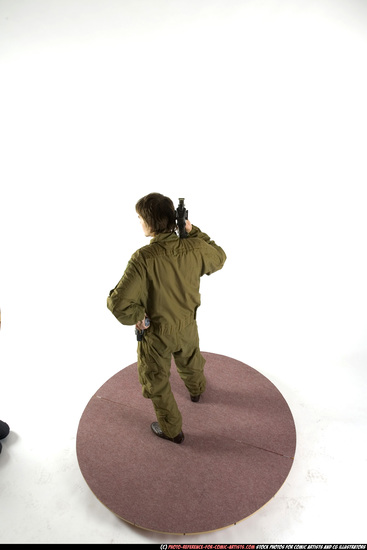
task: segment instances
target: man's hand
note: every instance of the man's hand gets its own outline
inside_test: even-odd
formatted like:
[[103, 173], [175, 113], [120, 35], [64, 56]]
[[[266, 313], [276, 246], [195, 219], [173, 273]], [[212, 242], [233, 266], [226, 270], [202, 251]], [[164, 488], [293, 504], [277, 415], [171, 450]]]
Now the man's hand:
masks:
[[147, 330], [147, 329], [149, 326], [150, 325], [146, 326], [145, 322], [147, 318], [147, 315], [145, 315], [145, 318], [141, 321], [138, 322], [135, 326], [139, 331], [143, 330]]
[[188, 220], [186, 220], [185, 229], [187, 233], [191, 233], [190, 232], [192, 229], [192, 225], [190, 221]]

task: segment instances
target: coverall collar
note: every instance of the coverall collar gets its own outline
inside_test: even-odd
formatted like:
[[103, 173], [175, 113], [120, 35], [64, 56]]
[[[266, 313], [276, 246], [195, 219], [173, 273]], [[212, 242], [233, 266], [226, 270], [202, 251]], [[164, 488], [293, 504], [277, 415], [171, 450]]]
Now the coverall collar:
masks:
[[153, 238], [151, 239], [150, 244], [154, 243], [154, 242], [170, 240], [176, 239], [178, 238], [177, 234], [173, 231], [174, 232], [165, 233], [161, 233], [157, 235]]

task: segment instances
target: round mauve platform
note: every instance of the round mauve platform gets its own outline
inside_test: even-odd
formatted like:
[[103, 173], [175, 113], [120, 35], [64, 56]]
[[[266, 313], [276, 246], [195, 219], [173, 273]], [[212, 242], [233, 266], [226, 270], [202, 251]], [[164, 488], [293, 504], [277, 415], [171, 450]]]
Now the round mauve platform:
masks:
[[207, 388], [199, 403], [193, 403], [172, 362], [171, 375], [171, 386], [183, 417], [184, 443], [176, 444], [159, 438], [151, 432], [150, 424], [156, 419], [152, 403], [142, 395], [137, 373], [137, 363], [128, 366], [109, 379], [91, 398], [82, 415], [78, 428], [76, 444], [79, 467], [90, 489], [103, 504], [121, 519], [143, 529], [172, 534], [195, 534], [221, 529], [243, 520], [264, 506], [277, 492], [283, 484], [292, 466], [296, 443], [295, 425], [289, 406], [277, 388], [268, 379], [246, 364], [225, 356], [204, 352]]

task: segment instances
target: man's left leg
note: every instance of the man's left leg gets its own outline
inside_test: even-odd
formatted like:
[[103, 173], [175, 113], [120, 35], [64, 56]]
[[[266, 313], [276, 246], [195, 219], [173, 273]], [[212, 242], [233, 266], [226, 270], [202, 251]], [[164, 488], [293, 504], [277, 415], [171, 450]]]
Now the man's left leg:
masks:
[[[139, 380], [142, 386], [142, 392], [144, 397], [151, 399], [154, 407], [159, 427], [165, 436], [172, 440], [182, 433], [182, 417], [171, 389], [169, 380], [171, 364], [171, 354], [167, 351], [169, 348], [162, 340], [161, 336], [157, 337], [153, 333], [145, 334], [138, 347], [138, 370]], [[157, 436], [158, 434], [152, 427]]]

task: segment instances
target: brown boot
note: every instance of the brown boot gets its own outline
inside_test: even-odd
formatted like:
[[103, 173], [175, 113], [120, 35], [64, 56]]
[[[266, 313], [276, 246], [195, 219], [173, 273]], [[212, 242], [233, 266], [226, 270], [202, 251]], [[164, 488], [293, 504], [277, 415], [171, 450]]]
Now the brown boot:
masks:
[[184, 440], [184, 435], [182, 431], [176, 436], [173, 438], [171, 438], [165, 435], [161, 429], [158, 422], [154, 422], [151, 424], [151, 428], [154, 434], [161, 438], [171, 441], [178, 444], [182, 443]]

